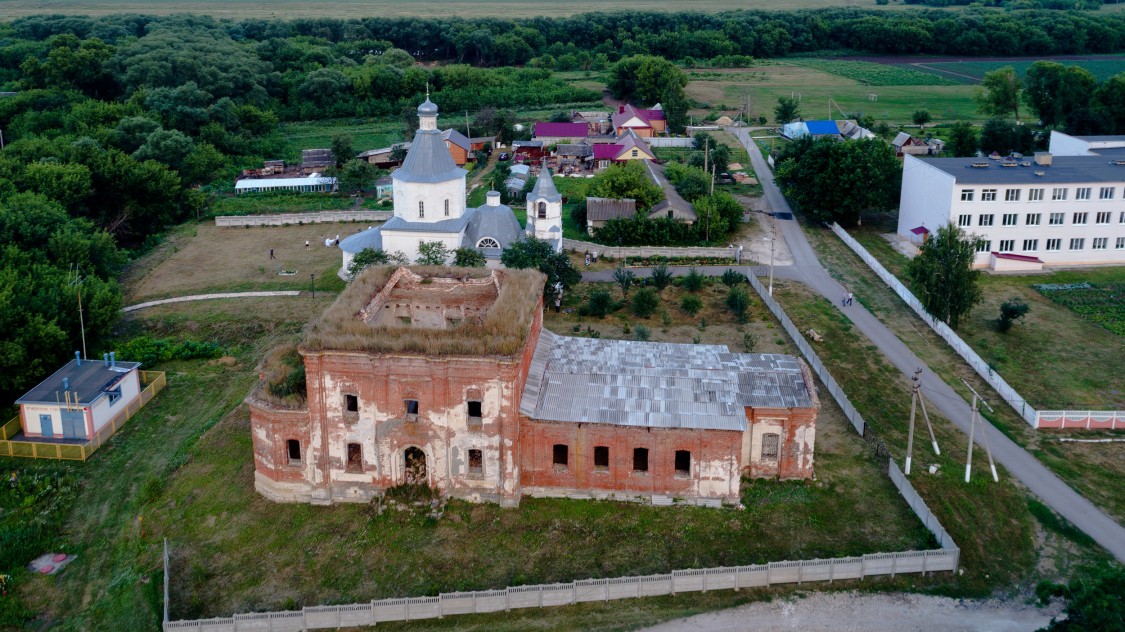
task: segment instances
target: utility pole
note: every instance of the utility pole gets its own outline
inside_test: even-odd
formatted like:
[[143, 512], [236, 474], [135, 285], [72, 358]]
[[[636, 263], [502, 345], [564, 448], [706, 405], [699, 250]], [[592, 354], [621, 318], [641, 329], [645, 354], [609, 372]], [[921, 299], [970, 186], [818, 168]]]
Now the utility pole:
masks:
[[83, 358], [88, 357], [87, 353], [84, 328], [84, 319], [81, 301], [81, 285], [84, 280], [80, 275], [77, 264], [74, 265], [73, 272], [74, 276], [68, 283], [71, 287], [75, 287], [77, 298], [78, 310], [80, 321], [80, 326]]
[[940, 455], [940, 450], [936, 441], [931, 423], [920, 391], [921, 387], [920, 376], [923, 370], [919, 367], [911, 378], [913, 383], [912, 388], [912, 396], [907, 449], [904, 474], [909, 476], [911, 468], [913, 439], [914, 435], [916, 411], [918, 402], [921, 402], [922, 409], [935, 454]]
[[469, 120], [468, 112], [466, 109], [465, 113], [466, 137], [470, 143], [469, 150], [471, 154], [472, 147]]
[[[979, 414], [978, 402], [983, 403], [990, 411], [994, 411], [989, 404], [966, 382], [962, 379], [963, 384], [973, 393], [972, 412], [965, 477], [965, 483], [970, 482], [972, 454], [974, 433]], [[987, 437], [987, 433], [982, 421], [982, 439], [987, 454], [992, 475], [994, 482], [998, 482], [998, 476], [993, 459]]]
[[770, 241], [771, 245], [770, 256], [770, 269], [768, 291], [768, 295], [772, 297], [774, 270], [774, 250], [776, 238], [766, 237], [763, 239]]
[[708, 172], [709, 145], [709, 144], [709, 137], [705, 139], [705, 145], [704, 166], [704, 172]]

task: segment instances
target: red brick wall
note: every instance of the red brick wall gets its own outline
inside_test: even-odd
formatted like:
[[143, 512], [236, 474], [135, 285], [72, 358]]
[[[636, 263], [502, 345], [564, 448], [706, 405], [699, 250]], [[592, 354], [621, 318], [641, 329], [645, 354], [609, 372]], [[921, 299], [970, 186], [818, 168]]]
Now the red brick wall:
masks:
[[[250, 407], [252, 436], [255, 466], [257, 472], [276, 482], [297, 482], [305, 480], [304, 469], [310, 444], [309, 415], [307, 410], [289, 410], [274, 408], [256, 400], [250, 400]], [[296, 439], [301, 443], [301, 464], [289, 464], [287, 440]]]
[[[623, 426], [534, 421], [523, 417], [520, 436], [521, 452], [521, 483], [526, 488], [531, 487], [613, 491], [693, 497], [738, 499], [739, 461], [742, 433], [729, 431], [673, 429], [652, 429]], [[691, 452], [690, 476], [681, 476], [676, 473], [674, 460], [677, 449]], [[565, 469], [553, 465], [553, 447], [556, 443], [568, 445], [569, 464]], [[634, 448], [648, 448], [648, 473], [633, 471]], [[609, 467], [603, 470], [595, 468], [594, 453], [597, 446], [609, 447]]]

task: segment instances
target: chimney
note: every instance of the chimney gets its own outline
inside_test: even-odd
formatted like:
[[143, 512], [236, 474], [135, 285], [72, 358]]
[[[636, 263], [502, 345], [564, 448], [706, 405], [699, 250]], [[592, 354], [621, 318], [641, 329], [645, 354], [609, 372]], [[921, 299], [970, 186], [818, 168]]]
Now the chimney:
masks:
[[110, 366], [109, 365], [109, 354], [107, 353], [103, 353], [103, 365], [106, 367]]
[[116, 366], [115, 352], [110, 352], [109, 356], [110, 360], [110, 367], [113, 368]]
[[81, 356], [80, 352], [76, 350], [74, 353], [76, 360], [76, 366], [80, 367], [81, 365]]
[[498, 191], [491, 190], [486, 193], [486, 202], [487, 206], [495, 207], [500, 205], [500, 201], [501, 195]]
[[619, 105], [619, 114], [623, 114], [625, 111], [625, 106], [623, 105]]
[[1040, 166], [1046, 166], [1048, 167], [1052, 165], [1053, 154], [1047, 152], [1036, 152], [1034, 155], [1035, 163]]

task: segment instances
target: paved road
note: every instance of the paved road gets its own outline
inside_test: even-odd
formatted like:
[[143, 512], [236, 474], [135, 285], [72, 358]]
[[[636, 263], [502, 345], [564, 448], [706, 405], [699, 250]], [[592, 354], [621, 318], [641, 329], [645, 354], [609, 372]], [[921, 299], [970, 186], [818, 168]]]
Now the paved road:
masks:
[[[919, 367], [923, 367], [922, 380], [925, 394], [947, 418], [967, 433], [971, 416], [970, 405], [938, 376], [931, 371], [901, 340], [858, 302], [846, 307], [840, 306], [840, 299], [845, 290], [821, 265], [799, 224], [791, 220], [777, 220], [781, 234], [787, 243], [795, 262], [793, 266], [776, 268], [777, 277], [797, 280], [811, 287], [828, 299], [852, 321], [884, 354], [893, 365], [905, 374], [909, 374]], [[1125, 562], [1125, 529], [1068, 486], [1036, 459], [985, 421], [984, 428], [995, 459], [1045, 503], [1104, 547], [1121, 562]], [[771, 172], [756, 144], [743, 129], [727, 128], [745, 145], [771, 208], [776, 212], [793, 212], [775, 184]], [[987, 464], [980, 437], [975, 438], [982, 449], [976, 451], [974, 458], [978, 464]], [[925, 444], [924, 440], [916, 445], [916, 459], [924, 454]], [[984, 467], [974, 466], [974, 476], [986, 476]]]
[[235, 298], [261, 297], [294, 296], [300, 295], [301, 291], [262, 291], [258, 292], [218, 293], [183, 296], [150, 301], [129, 306], [122, 308], [122, 312], [126, 313], [154, 306], [166, 304], [204, 300]]

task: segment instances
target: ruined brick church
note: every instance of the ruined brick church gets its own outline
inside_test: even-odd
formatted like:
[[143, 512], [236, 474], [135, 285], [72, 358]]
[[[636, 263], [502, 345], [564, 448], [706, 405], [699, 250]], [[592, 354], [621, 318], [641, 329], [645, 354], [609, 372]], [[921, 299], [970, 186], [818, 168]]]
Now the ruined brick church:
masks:
[[390, 487], [406, 483], [423, 483], [454, 497], [515, 507], [523, 496], [558, 496], [704, 504], [738, 503], [741, 477], [811, 478], [818, 403], [811, 374], [804, 362], [790, 355], [732, 353], [726, 346], [661, 343], [567, 337], [543, 329], [543, 275], [525, 270], [383, 267], [366, 270], [307, 331], [299, 348], [305, 371], [306, 397], [297, 403], [273, 401], [261, 384], [249, 397], [257, 491], [277, 502], [368, 502]]

